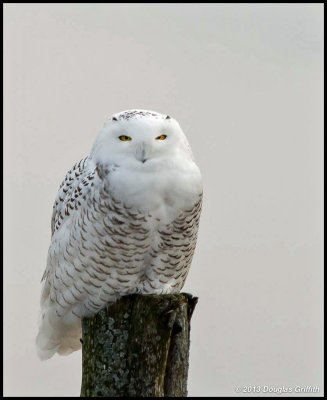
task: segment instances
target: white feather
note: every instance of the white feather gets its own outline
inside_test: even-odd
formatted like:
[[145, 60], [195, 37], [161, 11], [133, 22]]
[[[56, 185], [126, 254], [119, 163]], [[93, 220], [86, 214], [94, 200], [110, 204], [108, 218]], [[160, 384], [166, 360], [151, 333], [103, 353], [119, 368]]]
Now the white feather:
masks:
[[[65, 355], [81, 348], [81, 318], [93, 315], [106, 305], [115, 302], [120, 296], [131, 293], [167, 293], [180, 291], [185, 281], [195, 248], [202, 198], [202, 181], [200, 172], [194, 161], [189, 144], [177, 121], [162, 114], [144, 110], [131, 110], [115, 114], [99, 132], [89, 157], [81, 161], [70, 170], [59, 190], [54, 207], [52, 222], [52, 233], [41, 301], [42, 316], [39, 333], [36, 341], [40, 358], [45, 360], [56, 353]], [[123, 135], [130, 137], [130, 141], [122, 141], [118, 138]], [[162, 135], [167, 137], [163, 140], [155, 139]]]

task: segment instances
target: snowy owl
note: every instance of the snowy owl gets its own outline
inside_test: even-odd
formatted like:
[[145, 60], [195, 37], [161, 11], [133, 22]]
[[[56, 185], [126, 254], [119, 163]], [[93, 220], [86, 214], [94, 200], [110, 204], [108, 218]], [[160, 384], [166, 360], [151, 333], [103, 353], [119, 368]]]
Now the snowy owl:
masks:
[[191, 149], [186, 137], [175, 119], [157, 112], [142, 110], [131, 110], [118, 113], [109, 118], [97, 136], [90, 155], [79, 162], [68, 172], [60, 187], [53, 207], [51, 244], [48, 252], [47, 265], [42, 279], [43, 283], [41, 299], [41, 320], [36, 343], [39, 357], [46, 360], [55, 354], [66, 355], [81, 348], [81, 318], [93, 316], [102, 308], [124, 295], [135, 293], [152, 294], [178, 293], [182, 288], [189, 270], [195, 248], [202, 202], [202, 181], [200, 171], [193, 159]]

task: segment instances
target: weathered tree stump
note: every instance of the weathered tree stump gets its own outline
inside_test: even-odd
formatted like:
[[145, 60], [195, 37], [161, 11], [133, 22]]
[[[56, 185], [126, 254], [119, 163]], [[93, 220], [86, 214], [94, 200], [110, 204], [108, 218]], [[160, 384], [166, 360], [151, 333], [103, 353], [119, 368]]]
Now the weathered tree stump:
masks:
[[131, 295], [122, 297], [118, 302], [102, 310], [92, 318], [83, 318], [83, 347], [82, 351], [83, 363], [81, 397], [87, 397], [99, 396], [104, 397], [187, 397], [187, 382], [190, 336], [190, 322], [192, 314], [198, 299], [188, 293], [161, 295]]

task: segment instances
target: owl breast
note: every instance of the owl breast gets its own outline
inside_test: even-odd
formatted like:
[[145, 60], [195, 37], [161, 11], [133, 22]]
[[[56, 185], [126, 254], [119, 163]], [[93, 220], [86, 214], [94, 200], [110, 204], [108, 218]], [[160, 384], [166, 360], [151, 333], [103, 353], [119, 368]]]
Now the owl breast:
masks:
[[159, 218], [161, 223], [169, 223], [179, 216], [181, 211], [192, 207], [196, 202], [202, 190], [201, 176], [198, 167], [193, 163], [189, 162], [189, 164], [180, 168], [172, 168], [164, 165], [160, 168], [156, 168], [155, 171], [148, 169], [132, 170], [121, 167], [111, 169], [108, 175], [110, 190], [114, 196], [122, 200], [127, 206], [140, 211], [146, 214], [150, 213], [157, 221]]

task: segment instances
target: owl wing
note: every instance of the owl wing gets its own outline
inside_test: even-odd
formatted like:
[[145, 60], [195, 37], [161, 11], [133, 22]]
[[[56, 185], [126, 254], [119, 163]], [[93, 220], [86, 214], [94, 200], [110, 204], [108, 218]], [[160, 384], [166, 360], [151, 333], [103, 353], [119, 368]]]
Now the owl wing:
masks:
[[69, 170], [61, 184], [53, 206], [53, 210], [51, 222], [51, 230], [53, 235], [55, 231], [59, 229], [60, 226], [73, 210], [77, 210], [81, 203], [81, 199], [86, 195], [88, 186], [94, 175], [94, 171], [91, 167], [89, 157], [86, 157], [77, 163]]
[[[95, 171], [93, 163], [90, 161], [89, 157], [86, 157], [77, 163], [69, 170], [61, 184], [54, 203], [51, 222], [51, 231], [52, 237], [58, 229], [59, 230], [61, 225], [69, 218], [72, 213], [79, 209], [86, 197], [89, 191], [89, 185], [92, 185], [92, 180], [94, 179]], [[41, 280], [42, 281], [45, 279], [49, 272], [49, 265], [45, 271]]]

